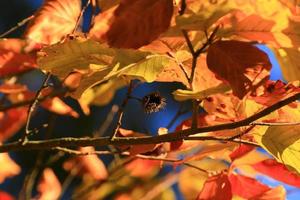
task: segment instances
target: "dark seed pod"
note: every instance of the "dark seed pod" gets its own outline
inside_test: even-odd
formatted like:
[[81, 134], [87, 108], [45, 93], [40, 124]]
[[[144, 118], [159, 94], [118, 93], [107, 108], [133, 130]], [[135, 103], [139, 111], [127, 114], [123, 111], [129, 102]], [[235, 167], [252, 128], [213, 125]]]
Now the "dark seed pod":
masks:
[[157, 92], [154, 92], [147, 95], [142, 98], [142, 104], [145, 112], [149, 114], [155, 112], [157, 112], [163, 108], [166, 104], [166, 99], [163, 97]]

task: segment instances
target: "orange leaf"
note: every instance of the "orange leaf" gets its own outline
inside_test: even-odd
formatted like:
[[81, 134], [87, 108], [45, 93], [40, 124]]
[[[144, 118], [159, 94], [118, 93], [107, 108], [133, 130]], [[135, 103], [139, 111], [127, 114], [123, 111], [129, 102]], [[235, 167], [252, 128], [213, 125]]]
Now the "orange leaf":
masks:
[[28, 108], [26, 107], [18, 107], [20, 108], [16, 108], [10, 109], [5, 112], [0, 112], [0, 141], [4, 141], [9, 138], [13, 135], [25, 124], [27, 117], [27, 112]]
[[[173, 0], [149, 0], [145, 1], [137, 0], [122, 0], [118, 7], [110, 9], [101, 14], [96, 18], [95, 22], [95, 26], [92, 28], [90, 33], [92, 38], [98, 39], [103, 38], [107, 40], [109, 45], [113, 47], [126, 48], [138, 48], [149, 43], [154, 40], [169, 27], [171, 18], [173, 13]], [[103, 26], [104, 30], [109, 29], [105, 32], [103, 32]], [[101, 26], [97, 25], [101, 23]]]
[[17, 175], [21, 172], [21, 168], [9, 157], [8, 153], [1, 153], [0, 156], [0, 183], [4, 183], [2, 182], [7, 178]]
[[[64, 169], [69, 170], [71, 170], [76, 167], [76, 168], [80, 169], [80, 173], [87, 174], [88, 174], [92, 177], [97, 180], [104, 180], [108, 177], [108, 173], [104, 164], [98, 157], [97, 155], [88, 155], [84, 156], [79, 156], [74, 159], [68, 161], [64, 163]], [[83, 147], [79, 149], [82, 152], [93, 152], [96, 150], [92, 147]]]
[[[118, 147], [125, 150], [129, 149], [128, 150], [130, 153], [130, 155], [133, 155], [145, 153], [154, 151], [159, 145], [155, 144], [144, 144], [142, 145], [133, 145], [131, 146], [121, 145]], [[120, 128], [119, 131], [119, 135], [122, 137], [141, 137], [146, 135], [144, 134], [140, 133], [132, 131], [133, 130], [128, 130]]]
[[139, 159], [139, 158], [134, 160], [125, 166], [126, 170], [128, 170], [131, 176], [143, 178], [146, 177], [150, 177], [155, 174], [158, 170], [160, 166], [162, 161], [155, 160]]
[[43, 172], [42, 177], [38, 184], [37, 189], [39, 192], [40, 193], [38, 198], [39, 200], [43, 200], [58, 199], [62, 190], [61, 185], [55, 174], [52, 169], [48, 168], [45, 168]]
[[46, 44], [53, 44], [59, 42], [62, 38], [68, 34], [72, 33], [72, 32], [75, 27], [76, 22], [79, 15], [81, 11], [81, 0], [46, 0], [42, 7], [35, 14], [34, 18], [29, 24], [25, 33], [25, 37], [30, 39], [36, 42]]
[[271, 177], [275, 179], [293, 186], [300, 187], [300, 176], [290, 171], [286, 168], [284, 164], [280, 163], [273, 159], [267, 159], [252, 165], [253, 168], [259, 172], [266, 175]]
[[231, 184], [232, 189], [232, 193], [246, 199], [250, 199], [254, 197], [258, 196], [266, 192], [271, 189], [269, 187], [259, 182], [255, 179], [241, 175], [236, 175], [232, 174], [229, 176], [229, 180]]
[[27, 87], [25, 85], [17, 84], [7, 84], [3, 83], [5, 84], [0, 85], [0, 92], [6, 94], [14, 93], [18, 93], [23, 92], [27, 90]]
[[27, 52], [25, 48], [27, 46], [26, 42], [19, 39], [2, 39], [4, 40], [0, 40], [0, 78], [4, 77], [4, 76], [17, 74], [34, 68], [38, 65], [36, 65], [35, 57]]
[[198, 195], [197, 200], [231, 200], [232, 198], [231, 187], [227, 174], [222, 173], [217, 175], [209, 177], [206, 181], [200, 194]]
[[232, 41], [218, 41], [211, 45], [208, 50], [207, 58], [207, 62], [208, 68], [216, 74], [220, 78], [224, 80], [229, 83], [233, 90], [233, 93], [241, 99], [249, 92], [253, 91], [269, 77], [269, 73], [268, 72], [271, 68], [271, 64], [267, 55], [267, 54], [257, 48], [250, 43], [238, 41], [230, 40]]

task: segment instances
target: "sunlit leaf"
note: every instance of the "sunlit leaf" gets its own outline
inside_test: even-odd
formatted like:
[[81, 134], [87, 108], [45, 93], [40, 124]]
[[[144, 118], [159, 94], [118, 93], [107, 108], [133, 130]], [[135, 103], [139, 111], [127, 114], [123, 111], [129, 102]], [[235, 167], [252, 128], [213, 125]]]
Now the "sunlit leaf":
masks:
[[8, 75], [12, 75], [24, 72], [34, 68], [37, 67], [34, 55], [28, 52], [32, 50], [31, 49], [27, 49], [27, 44], [25, 41], [18, 39], [1, 39], [0, 42], [0, 77], [3, 77]]
[[267, 159], [256, 163], [252, 165], [253, 168], [259, 172], [280, 181], [296, 187], [300, 187], [300, 176], [297, 174], [290, 171], [286, 168], [284, 164], [276, 162], [276, 160], [272, 159]]
[[230, 88], [228, 85], [223, 84], [215, 87], [214, 87], [198, 92], [191, 91], [189, 90], [185, 90], [179, 89], [174, 92], [173, 91], [174, 98], [178, 101], [184, 101], [190, 99], [196, 99], [201, 100], [211, 95], [218, 93], [222, 93], [227, 91], [231, 89]]
[[51, 168], [47, 168], [43, 170], [42, 177], [38, 184], [37, 189], [39, 192], [38, 199], [42, 200], [57, 199], [60, 195], [62, 189], [59, 181], [55, 174]]
[[[254, 135], [255, 139], [279, 162], [283, 163], [288, 169], [297, 172], [299, 175], [300, 171], [300, 163], [299, 165], [300, 159], [299, 153], [300, 151], [300, 131], [299, 126], [270, 126], [264, 134], [260, 135], [259, 134]], [[299, 120], [299, 115], [298, 118]]]
[[220, 174], [213, 176], [209, 177], [204, 184], [203, 188], [201, 192], [196, 199], [199, 200], [205, 200], [203, 199], [212, 200], [231, 200], [232, 197], [231, 186], [230, 182], [229, 182], [227, 174], [221, 173]]
[[247, 93], [252, 91], [260, 84], [269, 76], [268, 72], [271, 68], [271, 64], [267, 55], [267, 54], [257, 48], [250, 43], [230, 40], [232, 41], [219, 41], [211, 45], [208, 50], [207, 61], [208, 68], [214, 72], [220, 78], [228, 82], [232, 88], [235, 95], [242, 99]]
[[152, 177], [153, 175], [157, 174], [161, 165], [161, 161], [157, 160], [140, 159], [138, 158], [136, 159], [135, 159], [131, 162], [129, 164], [125, 165], [125, 169], [129, 171], [127, 172], [131, 175], [130, 176], [142, 178]]
[[287, 81], [293, 81], [300, 80], [300, 60], [299, 56], [300, 52], [298, 49], [294, 48], [282, 48], [278, 49], [273, 49], [273, 50], [275, 53], [277, 59], [280, 64], [281, 69], [284, 77]]
[[4, 182], [6, 178], [9, 178], [18, 175], [21, 171], [21, 170], [20, 166], [11, 159], [8, 153], [1, 153], [0, 156], [0, 183], [2, 183]]
[[[101, 159], [99, 159], [97, 155], [94, 154], [92, 155], [78, 156], [73, 159], [66, 161], [63, 166], [65, 170], [69, 170], [70, 171], [75, 168], [79, 171], [80, 174], [87, 174], [96, 180], [103, 180], [107, 179], [108, 175], [107, 169]], [[84, 153], [94, 152], [96, 150], [92, 147], [82, 147], [81, 146], [80, 151]]]
[[81, 0], [46, 0], [41, 8], [35, 14], [34, 18], [29, 24], [25, 33], [25, 37], [30, 39], [36, 42], [46, 44], [53, 44], [59, 42], [64, 37], [68, 34], [72, 33], [81, 10]]
[[[108, 10], [100, 14], [100, 16], [106, 15], [106, 17], [96, 17], [94, 28], [91, 29], [90, 33], [92, 38], [99, 39], [101, 38], [107, 40], [108, 44], [113, 47], [126, 48], [138, 48], [149, 43], [154, 40], [169, 27], [171, 18], [173, 14], [173, 0], [150, 0], [146, 1], [132, 0], [122, 0], [118, 7], [114, 10]], [[109, 26], [102, 25], [104, 26], [97, 27], [97, 23], [102, 23], [101, 21], [103, 18], [105, 22], [109, 22]], [[108, 28], [108, 31], [103, 32], [102, 27]], [[111, 20], [107, 20], [108, 17]], [[113, 12], [113, 15], [110, 14]]]
[[0, 191], [0, 199], [3, 200], [14, 200], [13, 196], [10, 195], [10, 194], [3, 191]]
[[0, 93], [9, 94], [14, 93], [18, 93], [23, 92], [27, 90], [27, 87], [25, 85], [19, 84], [1, 84], [0, 87]]

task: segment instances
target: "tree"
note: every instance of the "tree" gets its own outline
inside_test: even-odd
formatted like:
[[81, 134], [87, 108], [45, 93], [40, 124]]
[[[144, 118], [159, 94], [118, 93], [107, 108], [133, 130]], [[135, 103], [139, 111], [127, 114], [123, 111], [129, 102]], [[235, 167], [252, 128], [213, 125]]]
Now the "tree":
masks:
[[[181, 0], [112, 0], [87, 0], [81, 5], [81, 0], [46, 0], [38, 11], [1, 36], [2, 38], [15, 29], [28, 23], [23, 38], [0, 39], [1, 112], [0, 119], [0, 136], [2, 144], [0, 148], [2, 181], [8, 177], [14, 176], [22, 170], [9, 156], [8, 152], [39, 151], [35, 167], [26, 175], [20, 197], [30, 199], [33, 195], [39, 199], [59, 199], [75, 177], [81, 177], [80, 182], [72, 192], [72, 199], [174, 199], [174, 193], [169, 187], [177, 182], [186, 199], [285, 199], [286, 192], [283, 186], [273, 188], [259, 181], [255, 176], [261, 174], [296, 187], [300, 187], [300, 131], [299, 127], [300, 117], [299, 103], [300, 93], [299, 49], [300, 31], [299, 4], [291, 0], [221, 0], [217, 1]], [[128, 102], [136, 101], [147, 115], [163, 110], [168, 103], [161, 93], [153, 91], [141, 97], [132, 94], [140, 85], [155, 82], [171, 83], [180, 82], [182, 87], [171, 94], [181, 106], [168, 127], [161, 127], [154, 136], [130, 130], [122, 123]], [[127, 91], [120, 106], [112, 106], [99, 130], [92, 134], [88, 133], [82, 137], [53, 137], [55, 119], [56, 115], [80, 116], [81, 110], [86, 115], [90, 114], [92, 105], [105, 105], [112, 101], [116, 91], [125, 86]], [[276, 55], [286, 82], [269, 80], [272, 64], [267, 54], [259, 48], [259, 44], [265, 45]], [[20, 80], [20, 76], [33, 70], [45, 73], [43, 82], [38, 91], [32, 92]], [[40, 106], [53, 113], [46, 124], [37, 127], [33, 120], [39, 112]], [[88, 31], [83, 33], [81, 27], [83, 16], [89, 6], [92, 10]], [[185, 112], [191, 112], [191, 117], [182, 121], [173, 132], [168, 129]], [[76, 99], [81, 108], [80, 112], [64, 101], [66, 97]], [[54, 175], [63, 168], [70, 173], [63, 181]], [[6, 141], [25, 126], [20, 137], [13, 141]], [[162, 168], [171, 164], [175, 169], [158, 174]], [[63, 162], [60, 169], [51, 169], [56, 162]], [[112, 162], [102, 162], [103, 155], [110, 157]], [[13, 199], [3, 191], [0, 196], [7, 199]], [[184, 104], [189, 104], [188, 111], [182, 110]], [[51, 155], [46, 159], [45, 152]], [[111, 125], [114, 131], [108, 131]]]

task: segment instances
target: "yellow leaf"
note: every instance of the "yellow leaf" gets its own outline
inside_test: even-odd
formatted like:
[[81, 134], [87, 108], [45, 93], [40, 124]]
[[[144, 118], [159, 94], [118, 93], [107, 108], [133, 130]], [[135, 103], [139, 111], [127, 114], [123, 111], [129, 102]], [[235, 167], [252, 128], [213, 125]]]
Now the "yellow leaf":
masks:
[[300, 53], [299, 49], [287, 48], [282, 48], [278, 49], [273, 49], [273, 51], [274, 51], [283, 73], [284, 78], [288, 81], [295, 81], [300, 80]]
[[230, 90], [231, 89], [230, 86], [229, 86], [225, 84], [220, 84], [220, 85], [197, 92], [193, 91], [179, 89], [172, 93], [174, 97], [177, 101], [184, 101], [190, 99], [196, 99], [201, 100], [209, 96], [214, 94], [226, 92]]
[[276, 160], [286, 165], [289, 169], [294, 171], [300, 174], [300, 125], [296, 126], [273, 126], [269, 127], [267, 131], [263, 134], [259, 133], [254, 135], [255, 138], [261, 146], [265, 149], [272, 155], [276, 158]]

